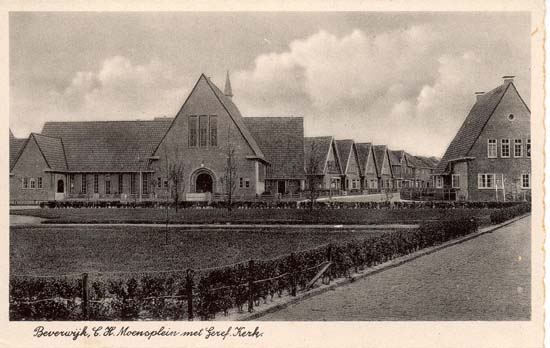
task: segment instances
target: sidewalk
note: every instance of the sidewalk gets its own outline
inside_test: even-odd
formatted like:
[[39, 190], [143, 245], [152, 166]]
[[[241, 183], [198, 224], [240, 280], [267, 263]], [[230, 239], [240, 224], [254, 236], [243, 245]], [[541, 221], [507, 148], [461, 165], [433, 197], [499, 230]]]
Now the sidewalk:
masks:
[[[501, 224], [483, 228], [473, 234], [384, 263], [352, 275], [352, 279], [340, 279], [328, 285], [321, 285], [306, 293], [300, 293], [295, 297], [286, 296], [260, 305], [253, 313], [240, 313], [232, 312], [227, 316], [218, 315], [215, 320], [425, 320], [524, 320], [529, 317], [530, 305], [530, 248], [530, 215], [524, 215]], [[509, 264], [519, 256], [521, 270], [509, 269]], [[519, 296], [514, 307], [505, 302], [515, 295]], [[502, 308], [508, 308], [507, 313], [498, 312]], [[515, 255], [513, 260], [508, 260], [509, 255]], [[499, 244], [503, 244], [502, 248], [495, 249]], [[484, 312], [487, 306], [491, 307]]]

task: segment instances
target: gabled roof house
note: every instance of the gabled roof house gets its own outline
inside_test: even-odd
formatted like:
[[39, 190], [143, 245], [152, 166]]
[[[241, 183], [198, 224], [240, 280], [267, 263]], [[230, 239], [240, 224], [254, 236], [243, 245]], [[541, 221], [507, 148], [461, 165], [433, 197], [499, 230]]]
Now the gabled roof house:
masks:
[[504, 76], [502, 84], [486, 93], [480, 92], [476, 93], [476, 101], [457, 133], [449, 145], [443, 157], [434, 171], [436, 187], [453, 189], [457, 192], [456, 199], [483, 201], [499, 201], [513, 199], [524, 199], [530, 195], [531, 179], [531, 167], [530, 110], [515, 86], [513, 76]]

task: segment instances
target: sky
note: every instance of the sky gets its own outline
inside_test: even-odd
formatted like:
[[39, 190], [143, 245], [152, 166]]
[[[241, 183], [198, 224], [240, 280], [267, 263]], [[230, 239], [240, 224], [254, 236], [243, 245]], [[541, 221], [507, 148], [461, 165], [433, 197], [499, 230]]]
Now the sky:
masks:
[[474, 92], [491, 90], [501, 84], [503, 75], [516, 75], [515, 85], [528, 105], [530, 97], [530, 18], [528, 13], [510, 12], [461, 13], [373, 12], [285, 12], [153, 13], [11, 12], [10, 17], [10, 127], [17, 137], [25, 137], [31, 132], [40, 132], [45, 121], [112, 120], [150, 119], [161, 116], [175, 116], [202, 72], [223, 90], [226, 72], [230, 73], [235, 102], [244, 116], [304, 116], [305, 136], [331, 135], [337, 138], [388, 145], [393, 150], [403, 149], [418, 155], [441, 156], [475, 101]]

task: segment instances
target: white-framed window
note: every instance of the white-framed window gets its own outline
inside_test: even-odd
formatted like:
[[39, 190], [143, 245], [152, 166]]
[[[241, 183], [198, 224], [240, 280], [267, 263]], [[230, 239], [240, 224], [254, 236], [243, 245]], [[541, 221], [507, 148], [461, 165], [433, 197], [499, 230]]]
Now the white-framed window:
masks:
[[528, 138], [526, 140], [526, 157], [531, 157], [531, 140], [532, 139]]
[[436, 188], [443, 188], [443, 177], [441, 176], [436, 176], [435, 179], [435, 184]]
[[510, 156], [510, 139], [501, 139], [501, 157], [504, 158], [509, 158]]
[[169, 183], [167, 178], [165, 178], [164, 181], [164, 189], [168, 189]]
[[38, 189], [42, 189], [43, 187], [42, 177], [38, 177], [37, 180], [37, 187]]
[[521, 188], [524, 189], [529, 189], [531, 188], [530, 183], [530, 174], [522, 174], [521, 181]]
[[488, 159], [489, 158], [496, 158], [497, 156], [497, 140], [495, 139], [488, 139], [487, 152]]
[[514, 139], [514, 157], [518, 158], [523, 156], [523, 148], [522, 139]]
[[119, 194], [122, 194], [123, 192], [123, 185], [124, 187], [123, 180], [123, 175], [122, 173], [118, 175], [118, 190]]
[[481, 189], [494, 189], [495, 185], [495, 174], [478, 174], [478, 188]]
[[36, 187], [36, 182], [34, 178], [30, 178], [30, 187], [31, 189], [35, 189]]
[[72, 193], [74, 192], [75, 179], [74, 174], [69, 174], [69, 192]]
[[99, 193], [99, 176], [98, 174], [94, 174], [94, 178], [93, 185], [94, 193]]
[[451, 178], [452, 184], [452, 188], [459, 188], [460, 186], [460, 175], [458, 174], [453, 174]]
[[137, 176], [135, 173], [131, 173], [130, 180], [130, 194], [136, 194], [137, 188]]
[[188, 131], [189, 132], [188, 137], [188, 143], [189, 147], [197, 147], [198, 139], [197, 129], [198, 123], [198, 116], [194, 115], [188, 117]]
[[105, 184], [105, 194], [111, 194], [111, 183], [110, 179], [106, 179]]
[[239, 178], [239, 187], [242, 188], [244, 187], [244, 178], [240, 177], [242, 178]]
[[87, 176], [86, 174], [82, 174], [81, 181], [81, 193], [86, 194], [87, 192]]
[[149, 175], [145, 173], [143, 173], [142, 176], [142, 193], [144, 194], [148, 194], [149, 192]]
[[245, 178], [245, 187], [248, 188], [250, 187], [250, 180], [249, 178]]
[[23, 189], [27, 189], [28, 187], [28, 179], [27, 177], [23, 177], [22, 186]]

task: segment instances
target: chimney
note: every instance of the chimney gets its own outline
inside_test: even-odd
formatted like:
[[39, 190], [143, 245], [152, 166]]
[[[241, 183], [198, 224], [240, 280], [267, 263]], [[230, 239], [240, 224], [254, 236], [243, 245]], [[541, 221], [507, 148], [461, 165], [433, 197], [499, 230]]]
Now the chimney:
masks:
[[481, 98], [485, 93], [486, 92], [475, 92], [476, 100], [477, 101], [479, 101]]
[[232, 98], [233, 96], [230, 80], [229, 75], [229, 71], [227, 71], [226, 80], [225, 84], [224, 93], [227, 97]]
[[508, 76], [504, 76], [502, 77], [503, 79], [504, 84], [506, 84], [513, 83], [514, 81], [515, 76], [509, 75]]

